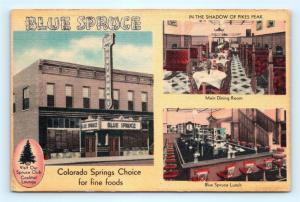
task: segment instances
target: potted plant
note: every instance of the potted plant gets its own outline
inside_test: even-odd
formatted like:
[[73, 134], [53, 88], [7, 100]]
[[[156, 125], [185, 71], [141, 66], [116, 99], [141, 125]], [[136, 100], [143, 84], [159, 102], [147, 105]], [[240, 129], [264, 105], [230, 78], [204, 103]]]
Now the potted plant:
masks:
[[51, 158], [50, 150], [46, 148], [43, 149], [44, 159], [47, 160]]

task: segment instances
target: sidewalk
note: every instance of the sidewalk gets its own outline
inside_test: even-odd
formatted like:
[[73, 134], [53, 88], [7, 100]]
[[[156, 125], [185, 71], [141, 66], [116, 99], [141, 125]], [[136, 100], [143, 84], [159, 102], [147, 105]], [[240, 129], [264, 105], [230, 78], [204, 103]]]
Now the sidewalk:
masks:
[[147, 160], [153, 160], [153, 155], [138, 155], [134, 156], [115, 156], [97, 157], [91, 157], [73, 158], [55, 159], [50, 159], [45, 161], [46, 166], [47, 165], [51, 165], [74, 164], [81, 164], [79, 163], [85, 164], [90, 163], [107, 162], [124, 161], [128, 161]]

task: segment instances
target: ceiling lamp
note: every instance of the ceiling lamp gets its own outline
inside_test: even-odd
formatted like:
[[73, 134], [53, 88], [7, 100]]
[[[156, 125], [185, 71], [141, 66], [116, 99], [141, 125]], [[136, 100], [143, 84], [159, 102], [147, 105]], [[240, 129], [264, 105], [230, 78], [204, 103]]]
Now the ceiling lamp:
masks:
[[212, 110], [211, 108], [210, 116], [207, 118], [208, 122], [213, 122], [217, 120], [212, 114]]

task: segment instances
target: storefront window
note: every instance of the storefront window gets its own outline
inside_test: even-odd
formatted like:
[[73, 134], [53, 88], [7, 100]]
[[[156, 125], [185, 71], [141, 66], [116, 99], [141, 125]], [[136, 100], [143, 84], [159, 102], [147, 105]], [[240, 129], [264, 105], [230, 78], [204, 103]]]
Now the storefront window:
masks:
[[79, 150], [79, 131], [73, 131], [61, 130], [49, 129], [47, 133], [47, 147], [52, 153], [65, 152], [78, 152]]
[[56, 117], [53, 121], [53, 128], [58, 128], [58, 119]]
[[47, 121], [47, 127], [50, 128], [79, 128], [79, 119], [77, 118], [48, 118]]
[[148, 129], [148, 121], [142, 121], [142, 129]]
[[123, 139], [122, 144], [123, 148], [135, 150], [134, 149], [146, 148], [147, 146], [148, 136], [145, 132], [141, 133], [131, 132], [124, 132], [123, 137]]
[[70, 128], [70, 120], [67, 118], [65, 118], [65, 128]]
[[70, 119], [70, 128], [75, 128], [75, 120], [74, 119]]
[[52, 128], [53, 126], [53, 119], [52, 118], [48, 118], [47, 121], [47, 126], [48, 128]]
[[64, 128], [64, 119], [63, 118], [59, 118], [59, 128]]
[[79, 128], [80, 127], [80, 123], [79, 119], [74, 119], [75, 121], [75, 128]]

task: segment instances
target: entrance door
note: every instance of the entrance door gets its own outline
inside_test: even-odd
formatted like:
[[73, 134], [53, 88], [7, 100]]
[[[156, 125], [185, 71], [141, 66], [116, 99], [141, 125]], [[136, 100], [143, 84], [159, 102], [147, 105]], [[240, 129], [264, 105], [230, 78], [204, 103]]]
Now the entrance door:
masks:
[[118, 156], [120, 155], [119, 150], [119, 136], [109, 136], [109, 155], [112, 156]]
[[85, 156], [88, 157], [96, 157], [97, 155], [96, 148], [97, 144], [96, 143], [96, 139], [95, 135], [86, 135], [85, 138]]

